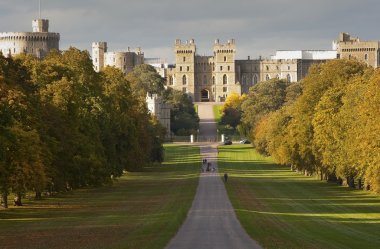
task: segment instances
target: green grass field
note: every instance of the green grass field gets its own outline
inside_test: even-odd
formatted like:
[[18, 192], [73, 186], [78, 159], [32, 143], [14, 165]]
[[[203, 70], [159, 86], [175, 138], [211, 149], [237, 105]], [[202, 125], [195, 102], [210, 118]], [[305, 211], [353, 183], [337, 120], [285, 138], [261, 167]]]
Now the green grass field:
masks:
[[122, 248], [163, 248], [174, 235], [184, 220], [193, 200], [198, 182], [199, 168], [200, 163], [199, 148], [187, 146], [171, 145], [165, 145], [165, 163], [161, 166], [156, 166], [137, 173], [128, 173], [111, 186], [94, 189], [84, 189], [39, 201], [24, 200], [24, 207], [12, 207], [7, 210], [0, 209], [0, 248]]
[[221, 173], [228, 172], [230, 177], [226, 185], [228, 193], [239, 219], [246, 231], [265, 248], [358, 248], [380, 248], [380, 196], [369, 192], [354, 190], [331, 183], [322, 182], [314, 178], [301, 175], [291, 171], [287, 168], [273, 164], [271, 160], [260, 156], [248, 145], [219, 146], [219, 167]]
[[221, 119], [222, 114], [221, 110], [223, 107], [223, 105], [213, 105], [213, 111], [215, 119], [216, 122], [219, 123]]

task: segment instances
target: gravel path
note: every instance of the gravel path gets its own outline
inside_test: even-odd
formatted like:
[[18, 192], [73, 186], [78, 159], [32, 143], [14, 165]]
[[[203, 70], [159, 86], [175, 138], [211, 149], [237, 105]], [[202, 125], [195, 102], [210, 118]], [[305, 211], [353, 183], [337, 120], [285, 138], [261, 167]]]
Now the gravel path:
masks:
[[[206, 172], [201, 174], [195, 198], [186, 220], [174, 238], [168, 244], [167, 249], [252, 249], [261, 248], [257, 243], [249, 237], [242, 227], [237, 219], [231, 204], [228, 198], [224, 185], [217, 171], [217, 144], [213, 143], [201, 143], [200, 147], [202, 158], [206, 158], [211, 164], [211, 168], [215, 168], [214, 172]], [[200, 134], [204, 136], [212, 136], [216, 134], [216, 126], [213, 120], [213, 106], [209, 103], [199, 104], [198, 111], [200, 118]]]

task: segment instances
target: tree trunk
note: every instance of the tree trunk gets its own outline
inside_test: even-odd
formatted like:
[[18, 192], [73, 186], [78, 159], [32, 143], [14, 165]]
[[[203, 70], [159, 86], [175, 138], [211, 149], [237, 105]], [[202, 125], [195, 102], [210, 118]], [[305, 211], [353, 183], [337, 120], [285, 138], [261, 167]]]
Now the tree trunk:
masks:
[[8, 194], [6, 193], [2, 193], [1, 198], [1, 203], [4, 208], [8, 208]]
[[14, 200], [14, 206], [22, 206], [22, 204], [21, 197], [22, 197], [20, 193], [17, 193], [17, 195]]
[[362, 181], [360, 177], [358, 180], [358, 183], [357, 187], [358, 189], [362, 189]]
[[40, 191], [36, 191], [35, 195], [35, 199], [38, 200], [42, 199], [42, 193]]

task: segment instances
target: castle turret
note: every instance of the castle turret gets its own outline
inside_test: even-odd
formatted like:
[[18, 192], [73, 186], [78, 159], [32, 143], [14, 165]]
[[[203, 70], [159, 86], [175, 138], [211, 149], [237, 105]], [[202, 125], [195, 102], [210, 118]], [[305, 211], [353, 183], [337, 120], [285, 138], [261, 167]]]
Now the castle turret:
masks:
[[215, 78], [215, 89], [217, 100], [222, 101], [226, 98], [229, 93], [235, 92], [240, 94], [240, 87], [235, 84], [236, 80], [235, 79], [235, 61], [236, 47], [234, 38], [230, 40], [225, 44], [219, 43], [219, 40], [217, 39], [213, 46], [215, 67], [214, 70], [213, 75]]
[[105, 62], [105, 54], [107, 51], [107, 43], [105, 42], [93, 42], [92, 45], [92, 58], [95, 71], [98, 72], [104, 68]]
[[176, 78], [175, 85], [173, 85], [173, 88], [177, 89], [189, 94], [194, 101], [195, 83], [195, 79], [194, 75], [195, 71], [195, 63], [196, 47], [194, 39], [184, 42], [178, 39], [175, 42], [175, 55], [176, 69], [175, 76]]
[[49, 20], [45, 19], [35, 19], [37, 20], [33, 20], [32, 23], [33, 32], [48, 32], [49, 26]]

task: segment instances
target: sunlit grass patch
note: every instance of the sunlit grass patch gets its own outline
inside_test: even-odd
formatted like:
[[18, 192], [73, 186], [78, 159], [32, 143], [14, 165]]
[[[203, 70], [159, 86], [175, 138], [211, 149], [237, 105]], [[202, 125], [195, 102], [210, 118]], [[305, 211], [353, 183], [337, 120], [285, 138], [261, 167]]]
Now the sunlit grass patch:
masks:
[[165, 145], [165, 160], [163, 164], [149, 167], [140, 172], [128, 172], [111, 186], [107, 186], [95, 189], [86, 189], [78, 190], [52, 198], [45, 199], [40, 201], [25, 200], [23, 207], [11, 208], [7, 210], [0, 210], [0, 248], [158, 248], [163, 248], [174, 235], [184, 220], [194, 197], [198, 181], [200, 161], [199, 148], [195, 147], [175, 145]]
[[288, 167], [278, 166], [269, 158], [263, 157], [248, 145], [234, 145], [230, 146], [220, 146], [218, 164], [221, 172], [227, 172], [230, 177], [226, 185], [228, 193], [239, 219], [244, 227], [251, 236], [266, 248], [380, 248], [380, 196], [372, 193], [359, 190], [353, 190], [330, 183], [322, 182], [312, 177], [307, 177], [291, 171]]

